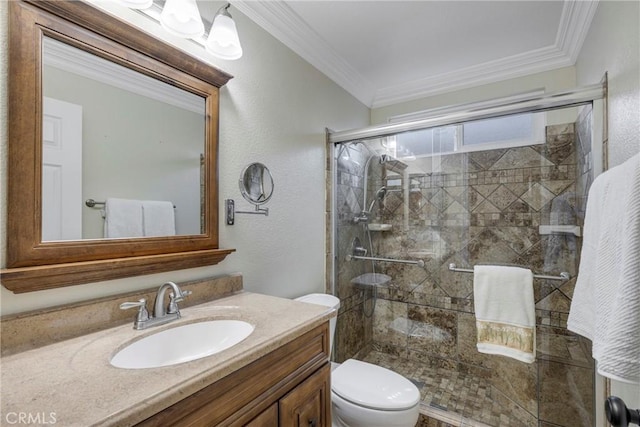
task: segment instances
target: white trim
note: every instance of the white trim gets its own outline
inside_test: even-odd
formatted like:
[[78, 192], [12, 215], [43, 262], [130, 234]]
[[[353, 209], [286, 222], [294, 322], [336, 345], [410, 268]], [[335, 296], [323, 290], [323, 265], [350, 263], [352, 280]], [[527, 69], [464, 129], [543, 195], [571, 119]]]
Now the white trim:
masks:
[[599, 0], [587, 1], [571, 0], [573, 1], [565, 1], [562, 12], [560, 25], [556, 37], [555, 46], [567, 54], [574, 65], [581, 49], [598, 6]]
[[43, 37], [43, 58], [44, 64], [125, 90], [199, 114], [204, 114], [205, 105], [204, 98], [189, 92], [101, 58], [97, 56], [71, 46], [49, 37]]
[[371, 108], [376, 108], [422, 98], [439, 94], [496, 82], [573, 65], [567, 57], [559, 50], [554, 47], [546, 47], [531, 51], [461, 69], [453, 72], [437, 75], [390, 87], [382, 88], [377, 90]]
[[364, 104], [373, 108], [399, 103], [443, 93], [574, 65], [598, 5], [598, 0], [565, 0], [556, 39], [553, 45], [470, 67], [393, 86], [376, 88], [369, 82], [343, 58], [339, 55], [289, 7], [284, 2], [239, 0], [232, 2], [234, 6], [252, 20], [330, 78]]
[[589, 1], [571, 0], [564, 1], [559, 27], [554, 45], [462, 69], [454, 72], [442, 74], [391, 87], [377, 89], [371, 108], [375, 108], [476, 86], [574, 65], [585, 38], [598, 5], [598, 0]]
[[375, 89], [372, 84], [333, 49], [298, 15], [284, 2], [274, 1], [246, 1], [241, 0], [233, 2], [233, 6], [328, 77], [367, 106], [371, 106]]

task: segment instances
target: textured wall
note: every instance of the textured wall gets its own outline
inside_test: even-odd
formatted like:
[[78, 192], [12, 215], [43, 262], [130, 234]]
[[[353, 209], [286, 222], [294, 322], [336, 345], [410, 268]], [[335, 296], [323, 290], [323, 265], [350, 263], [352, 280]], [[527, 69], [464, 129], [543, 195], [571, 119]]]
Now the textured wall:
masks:
[[[599, 5], [576, 63], [576, 76], [579, 86], [600, 81], [606, 71], [608, 73], [609, 101], [608, 121], [609, 151], [609, 163], [610, 167], [620, 164], [635, 154], [640, 152], [640, 1], [601, 1]], [[640, 407], [640, 386], [612, 381], [611, 394], [622, 397], [630, 407]], [[600, 412], [597, 419], [604, 424], [603, 403], [598, 393], [595, 407]]]
[[597, 83], [608, 73], [609, 101], [608, 121], [609, 129], [609, 149], [610, 167], [621, 163], [640, 151], [640, 1], [606, 1], [599, 4], [576, 64], [577, 84], [582, 85]]

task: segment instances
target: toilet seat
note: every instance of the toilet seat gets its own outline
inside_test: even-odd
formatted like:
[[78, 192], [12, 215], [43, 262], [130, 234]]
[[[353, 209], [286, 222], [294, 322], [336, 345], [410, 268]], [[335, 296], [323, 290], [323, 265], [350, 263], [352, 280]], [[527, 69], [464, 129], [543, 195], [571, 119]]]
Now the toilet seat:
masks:
[[382, 367], [353, 359], [349, 359], [332, 371], [331, 385], [332, 391], [343, 399], [356, 405], [367, 408], [385, 411], [402, 411], [416, 406], [420, 399], [420, 393], [416, 386], [404, 377], [394, 372]]

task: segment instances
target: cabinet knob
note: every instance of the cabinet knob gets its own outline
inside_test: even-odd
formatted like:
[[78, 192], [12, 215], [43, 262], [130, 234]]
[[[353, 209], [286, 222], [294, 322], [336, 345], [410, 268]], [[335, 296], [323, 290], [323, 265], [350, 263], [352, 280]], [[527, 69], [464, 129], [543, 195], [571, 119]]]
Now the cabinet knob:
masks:
[[317, 418], [312, 418], [314, 419], [309, 420], [308, 427], [318, 427], [318, 422]]

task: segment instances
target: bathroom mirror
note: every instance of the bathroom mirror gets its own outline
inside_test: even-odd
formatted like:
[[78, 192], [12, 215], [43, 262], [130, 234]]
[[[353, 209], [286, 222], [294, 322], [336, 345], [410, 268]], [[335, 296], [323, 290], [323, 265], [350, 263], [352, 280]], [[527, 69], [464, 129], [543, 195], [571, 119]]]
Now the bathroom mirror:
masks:
[[242, 196], [249, 202], [255, 205], [261, 205], [269, 201], [272, 196], [274, 187], [273, 179], [268, 168], [264, 164], [255, 162], [257, 163], [252, 163], [245, 167], [241, 174], [239, 185]]
[[[9, 2], [8, 168], [6, 269], [2, 270], [2, 286], [17, 293], [216, 264], [234, 250], [218, 248], [218, 193], [217, 174], [219, 89], [231, 76], [171, 46], [85, 2], [67, 1], [26, 0]], [[202, 106], [196, 114], [201, 138], [198, 145], [188, 149], [190, 167], [197, 179], [191, 210], [197, 213], [188, 222], [197, 224], [182, 235], [133, 238], [104, 239], [100, 236], [67, 239], [43, 238], [43, 220], [50, 220], [51, 211], [43, 212], [51, 192], [45, 183], [57, 172], [48, 170], [43, 163], [43, 136], [53, 135], [62, 128], [59, 122], [48, 123], [43, 120], [45, 95], [50, 77], [46, 58], [52, 45], [90, 56], [133, 73], [168, 90], [181, 93]], [[109, 150], [109, 139], [103, 133], [88, 137], [104, 147], [112, 158], [120, 158], [121, 168], [139, 147], [135, 139], [128, 142], [128, 150]], [[120, 183], [99, 194], [89, 196], [101, 202], [103, 197], [142, 198], [155, 199], [166, 198], [161, 194], [140, 192], [136, 195], [114, 194], [126, 190], [127, 184]], [[177, 173], [160, 160], [147, 168], [162, 170], [177, 185]], [[87, 210], [86, 215], [100, 216], [99, 212], [84, 206], [85, 199], [74, 197], [70, 203]], [[139, 127], [139, 135], [151, 134], [154, 123]], [[96, 89], [87, 89], [95, 97], [104, 101], [105, 94]], [[115, 171], [101, 173], [104, 180], [122, 172]], [[130, 188], [142, 177], [128, 177]], [[169, 120], [170, 114], [162, 113], [161, 121]], [[87, 172], [88, 168], [82, 172], [82, 186]], [[66, 224], [73, 221], [60, 218], [61, 223]], [[117, 90], [113, 89], [105, 92], [112, 94]], [[109, 114], [116, 116], [117, 108]], [[177, 209], [186, 208], [175, 203]]]
[[[205, 98], [52, 38], [45, 35], [43, 39], [42, 91], [43, 95], [42, 210], [42, 241], [97, 239], [119, 237], [136, 237], [135, 230], [144, 235], [197, 235], [202, 233], [200, 218], [202, 214], [201, 185], [202, 161], [205, 145]], [[104, 223], [124, 220], [112, 205], [107, 218], [105, 200], [113, 198], [145, 203], [162, 201], [175, 207], [159, 217], [164, 223], [145, 231], [133, 218], [118, 229], [115, 237]]]

